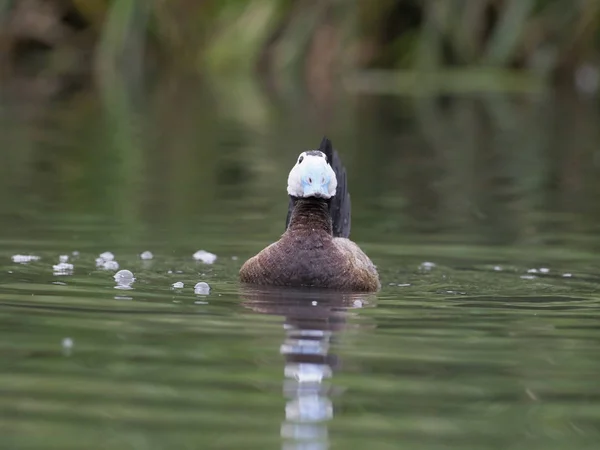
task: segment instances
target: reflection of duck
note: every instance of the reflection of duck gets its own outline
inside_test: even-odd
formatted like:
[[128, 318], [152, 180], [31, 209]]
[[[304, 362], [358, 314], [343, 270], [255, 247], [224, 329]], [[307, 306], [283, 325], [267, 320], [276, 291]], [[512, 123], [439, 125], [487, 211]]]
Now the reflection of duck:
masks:
[[242, 282], [260, 285], [289, 286], [309, 286], [351, 291], [377, 291], [380, 287], [377, 270], [369, 258], [355, 243], [348, 239], [350, 232], [350, 197], [347, 190], [345, 170], [329, 139], [323, 138], [319, 150], [303, 152], [289, 174], [287, 191], [290, 197], [286, 230], [279, 240], [248, 260], [240, 269], [240, 278]]
[[335, 342], [336, 335], [347, 327], [348, 310], [362, 307], [372, 299], [365, 296], [370, 294], [342, 293], [329, 290], [269, 288], [246, 288], [242, 290], [243, 305], [258, 313], [285, 316], [285, 340], [279, 350], [285, 359], [283, 392], [286, 399], [285, 420], [281, 425], [281, 436], [284, 440], [283, 449], [319, 449], [329, 448], [328, 423], [333, 417], [334, 411], [332, 397], [343, 393], [342, 389], [328, 382], [341, 364], [336, 355], [331, 353], [331, 347]]

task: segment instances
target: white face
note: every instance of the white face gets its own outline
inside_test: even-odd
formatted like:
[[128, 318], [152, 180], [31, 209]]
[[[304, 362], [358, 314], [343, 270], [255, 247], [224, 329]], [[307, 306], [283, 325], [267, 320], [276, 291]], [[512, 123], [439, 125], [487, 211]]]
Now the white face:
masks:
[[325, 154], [316, 150], [301, 153], [296, 164], [291, 170], [288, 177], [288, 184], [287, 191], [289, 195], [301, 198], [314, 197], [329, 199], [335, 195], [337, 184], [337, 180], [334, 171], [328, 163]]

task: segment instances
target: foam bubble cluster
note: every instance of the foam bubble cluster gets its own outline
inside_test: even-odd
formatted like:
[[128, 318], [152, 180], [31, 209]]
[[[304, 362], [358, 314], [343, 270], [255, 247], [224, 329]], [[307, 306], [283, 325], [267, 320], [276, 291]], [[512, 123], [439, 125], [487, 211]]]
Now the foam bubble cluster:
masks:
[[216, 261], [217, 257], [215, 254], [208, 252], [204, 250], [200, 250], [195, 253], [194, 252], [193, 258], [198, 261], [200, 261], [206, 264], [212, 264]]
[[105, 270], [118, 270], [119, 266], [118, 262], [114, 260], [115, 256], [112, 252], [107, 251], [99, 255], [99, 256], [95, 261], [98, 268]]
[[74, 265], [66, 262], [60, 262], [59, 264], [55, 265], [53, 265], [53, 271], [54, 275], [59, 276], [66, 275], [70, 275], [73, 273], [74, 269]]
[[24, 255], [16, 254], [18, 255], [14, 255], [11, 257], [13, 262], [22, 264], [26, 264], [30, 262], [37, 261], [41, 259], [39, 256], [33, 255]]

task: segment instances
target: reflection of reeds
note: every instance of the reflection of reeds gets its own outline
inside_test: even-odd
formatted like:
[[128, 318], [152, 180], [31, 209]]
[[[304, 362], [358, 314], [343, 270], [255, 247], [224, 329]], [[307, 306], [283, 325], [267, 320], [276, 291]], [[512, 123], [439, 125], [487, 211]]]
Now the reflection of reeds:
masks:
[[[494, 69], [527, 70], [543, 77], [558, 73], [570, 73], [583, 62], [593, 60], [597, 50], [600, 27], [600, 3], [595, 0], [564, 2], [545, 0], [426, 0], [384, 0], [376, 2], [335, 2], [331, 0], [250, 0], [245, 2], [208, 0], [74, 0], [70, 2], [45, 2], [33, 0], [11, 2], [4, 0], [0, 2], [0, 18], [4, 24], [0, 33], [0, 48], [5, 53], [28, 52], [33, 41], [56, 50], [94, 45], [97, 53], [95, 60], [106, 63], [121, 54], [120, 62], [131, 69], [142, 64], [145, 56], [152, 54], [156, 62], [219, 75], [253, 71], [256, 67], [275, 75], [280, 83], [296, 74], [325, 85], [327, 77], [352, 68], [372, 68], [417, 71], [442, 71], [442, 76], [453, 75], [447, 69], [484, 67]], [[32, 11], [34, 19], [21, 23], [23, 15]], [[40, 27], [41, 21], [49, 23], [52, 27]], [[40, 29], [52, 34], [50, 39]]]
[[[204, 208], [227, 214], [228, 202], [239, 198], [240, 230], [254, 220], [266, 240], [281, 231], [280, 217], [285, 214], [285, 176], [297, 152], [317, 141], [320, 133], [331, 134], [344, 153], [352, 184], [360, 233], [377, 237], [391, 230], [404, 230], [411, 219], [420, 226], [429, 219], [431, 228], [489, 230], [491, 240], [500, 241], [499, 228], [511, 239], [525, 240], [537, 230], [539, 205], [557, 202], [557, 209], [583, 212], [597, 209], [596, 113], [590, 104], [555, 102], [538, 75], [574, 66], [593, 53], [599, 16], [597, 2], [513, 2], [443, 0], [438, 2], [380, 1], [376, 10], [369, 2], [274, 1], [118, 0], [73, 1], [86, 26], [79, 32], [93, 35], [95, 74], [104, 109], [99, 112], [91, 91], [71, 100], [58, 120], [63, 135], [75, 136], [62, 153], [44, 153], [53, 163], [74, 208], [116, 212], [123, 221], [132, 224], [154, 206], [165, 220], [171, 218], [175, 226], [193, 218]], [[60, 189], [46, 189], [30, 161], [38, 160], [46, 144], [27, 128], [12, 128], [14, 118], [4, 122], [4, 148], [14, 161], [1, 169], [6, 193], [18, 180], [31, 179], [46, 196]], [[293, 77], [298, 72], [308, 80], [324, 80], [332, 67], [352, 86], [376, 92], [410, 94], [412, 103], [386, 97], [364, 96], [339, 98], [311, 85], [312, 104]], [[286, 90], [286, 102], [268, 102], [258, 84], [248, 77], [220, 76], [253, 70], [261, 59], [260, 70], [271, 71], [277, 89]], [[168, 67], [159, 77], [147, 77], [143, 66], [151, 59]], [[428, 95], [440, 91], [470, 95], [448, 104]], [[182, 76], [180, 69], [184, 66], [205, 72], [204, 84], [194, 76]], [[320, 52], [317, 41], [336, 45], [336, 53]], [[526, 103], [506, 92], [533, 93]], [[348, 69], [353, 64], [371, 69], [357, 73]], [[2, 3], [7, 21], [15, 11]], [[272, 224], [264, 228], [264, 214], [272, 214]], [[402, 221], [388, 211], [402, 210]], [[407, 19], [397, 27], [398, 11]], [[303, 63], [318, 69], [311, 76]], [[557, 183], [556, 192], [547, 190], [549, 183]], [[386, 207], [374, 212], [367, 210], [379, 204]], [[336, 114], [321, 114], [323, 106]], [[514, 68], [536, 68], [525, 73]], [[52, 111], [40, 108], [36, 115]], [[403, 123], [395, 115], [407, 116]]]

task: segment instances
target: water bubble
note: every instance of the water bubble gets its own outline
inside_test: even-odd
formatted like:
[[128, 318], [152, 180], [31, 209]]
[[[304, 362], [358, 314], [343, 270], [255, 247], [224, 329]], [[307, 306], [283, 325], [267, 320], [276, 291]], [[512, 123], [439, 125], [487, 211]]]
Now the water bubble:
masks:
[[62, 263], [67, 263], [69, 260], [69, 256], [67, 255], [60, 255], [59, 258], [59, 262]]
[[567, 278], [573, 277], [574, 276], [570, 273], [564, 273], [562, 276], [562, 277]]
[[353, 303], [354, 308], [362, 308], [363, 304], [363, 302], [359, 299], [355, 299]]
[[62, 350], [64, 355], [69, 357], [71, 353], [74, 345], [74, 343], [73, 339], [69, 337], [64, 337], [61, 343]]
[[22, 264], [26, 264], [33, 261], [37, 261], [41, 259], [39, 256], [33, 255], [21, 255], [17, 254], [12, 256], [12, 261], [18, 263]]
[[134, 276], [132, 272], [126, 269], [122, 269], [124, 270], [119, 270], [114, 276], [115, 281], [120, 282], [128, 282], [128, 283], [134, 280]]
[[172, 284], [172, 288], [177, 289], [182, 289], [184, 287], [184, 283], [180, 281]]
[[523, 275], [519, 278], [527, 280], [532, 280], [536, 279], [536, 276], [532, 275]]
[[312, 306], [317, 306], [318, 302], [317, 304], [317, 301], [312, 301]]
[[114, 253], [106, 251], [98, 256], [95, 261], [97, 267], [106, 270], [118, 270], [119, 266], [117, 262], [114, 259]]
[[149, 260], [153, 259], [154, 255], [149, 251], [145, 251], [140, 254], [140, 258], [143, 260]]
[[55, 265], [53, 265], [53, 271], [54, 275], [60, 276], [63, 275], [71, 275], [73, 272], [74, 268], [73, 264], [68, 263], [64, 262], [60, 262], [59, 264]]
[[104, 252], [99, 255], [99, 258], [103, 259], [105, 261], [110, 261], [114, 260], [115, 257], [113, 253], [108, 251], [106, 252]]
[[133, 273], [128, 270], [124, 269], [118, 271], [113, 277], [117, 284], [114, 288], [121, 289], [131, 289], [131, 285], [135, 280]]
[[538, 273], [538, 270], [536, 268], [532, 268], [532, 269], [527, 270], [527, 273]]
[[430, 270], [437, 266], [436, 265], [435, 263], [426, 261], [426, 262], [421, 263], [420, 268], [426, 270]]
[[198, 282], [194, 287], [194, 293], [200, 295], [208, 295], [210, 291], [210, 287], [208, 283], [204, 282]]
[[496, 271], [501, 271], [504, 269], [501, 266], [497, 265], [493, 267], [493, 270]]
[[78, 257], [80, 254], [80, 252], [78, 251], [73, 251], [72, 254], [74, 257]]
[[193, 258], [198, 261], [200, 261], [206, 264], [212, 264], [216, 261], [217, 257], [215, 254], [208, 252], [204, 250], [200, 250], [195, 253], [194, 252]]
[[543, 268], [539, 268], [539, 272], [545, 274], [549, 273], [550, 269], [545, 267], [541, 267]]
[[102, 269], [107, 270], [117, 270], [119, 269], [119, 265], [117, 261], [113, 261], [111, 260], [109, 261], [105, 261], [102, 265]]

